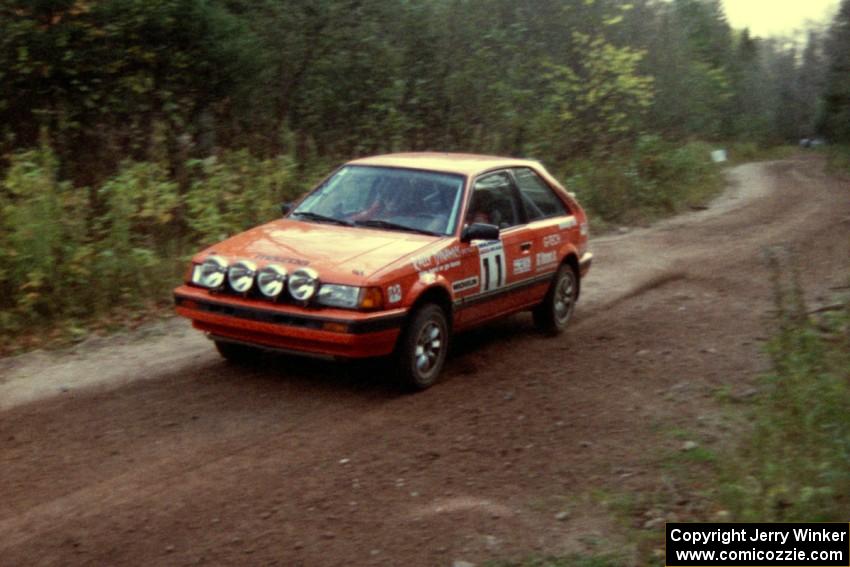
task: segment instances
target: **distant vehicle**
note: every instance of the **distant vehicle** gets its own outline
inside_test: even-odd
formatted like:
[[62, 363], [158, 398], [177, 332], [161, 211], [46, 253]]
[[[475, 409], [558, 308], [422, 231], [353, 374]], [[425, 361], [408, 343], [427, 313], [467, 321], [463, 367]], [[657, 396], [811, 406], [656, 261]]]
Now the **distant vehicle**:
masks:
[[825, 141], [821, 138], [802, 138], [799, 143], [800, 146], [806, 148], [814, 148], [819, 147], [825, 144]]
[[579, 296], [581, 278], [589, 271], [593, 255], [588, 252], [588, 218], [579, 204], [537, 161], [463, 154], [408, 153], [358, 159], [341, 166], [279, 219], [229, 238], [196, 254], [187, 270], [185, 283], [175, 290], [176, 312], [192, 320], [193, 326], [208, 335], [225, 358], [236, 361], [252, 359], [261, 348], [331, 358], [393, 357], [399, 378], [415, 390], [432, 386], [441, 372], [453, 333], [518, 311], [531, 310], [537, 328], [554, 335], [567, 328]]

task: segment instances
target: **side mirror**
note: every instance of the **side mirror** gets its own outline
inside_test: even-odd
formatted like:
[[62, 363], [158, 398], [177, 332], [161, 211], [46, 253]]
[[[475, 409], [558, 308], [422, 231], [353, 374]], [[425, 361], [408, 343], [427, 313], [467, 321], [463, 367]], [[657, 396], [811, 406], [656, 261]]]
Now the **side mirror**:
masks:
[[281, 214], [284, 216], [288, 214], [291, 211], [292, 207], [292, 203], [290, 202], [284, 202], [280, 204]]
[[498, 240], [500, 236], [500, 230], [498, 226], [490, 224], [478, 223], [474, 223], [464, 227], [462, 232], [461, 239], [464, 242], [468, 242], [474, 240]]

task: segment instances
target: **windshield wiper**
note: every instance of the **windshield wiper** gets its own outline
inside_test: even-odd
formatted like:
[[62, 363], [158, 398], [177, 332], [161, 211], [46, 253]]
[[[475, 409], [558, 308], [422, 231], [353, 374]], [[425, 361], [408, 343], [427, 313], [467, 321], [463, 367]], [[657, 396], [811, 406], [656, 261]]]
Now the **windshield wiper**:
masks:
[[434, 236], [444, 236], [437, 232], [427, 230], [391, 222], [389, 221], [374, 219], [367, 220], [355, 221], [355, 226], [362, 226], [378, 228], [384, 228], [394, 230], [399, 230]]
[[345, 220], [316, 213], [305, 211], [296, 211], [292, 214], [308, 219], [320, 222], [327, 222], [337, 224], [344, 226], [354, 226], [350, 222]]

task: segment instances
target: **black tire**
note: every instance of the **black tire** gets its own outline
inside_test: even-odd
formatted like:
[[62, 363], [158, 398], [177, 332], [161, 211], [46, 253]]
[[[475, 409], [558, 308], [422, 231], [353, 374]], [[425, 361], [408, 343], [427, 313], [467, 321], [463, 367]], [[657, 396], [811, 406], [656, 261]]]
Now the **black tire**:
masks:
[[259, 349], [245, 345], [223, 341], [215, 341], [216, 348], [221, 356], [230, 362], [242, 364], [249, 363], [256, 360], [261, 353]]
[[535, 326], [543, 332], [551, 336], [560, 335], [567, 327], [574, 311], [578, 293], [579, 280], [575, 269], [566, 264], [560, 266], [553, 279], [549, 289], [542, 303], [535, 308], [532, 313]]
[[427, 389], [437, 381], [445, 360], [449, 345], [449, 331], [446, 315], [442, 308], [435, 304], [429, 303], [421, 306], [413, 315], [399, 340], [395, 355], [396, 370], [398, 377], [406, 388], [416, 391]]

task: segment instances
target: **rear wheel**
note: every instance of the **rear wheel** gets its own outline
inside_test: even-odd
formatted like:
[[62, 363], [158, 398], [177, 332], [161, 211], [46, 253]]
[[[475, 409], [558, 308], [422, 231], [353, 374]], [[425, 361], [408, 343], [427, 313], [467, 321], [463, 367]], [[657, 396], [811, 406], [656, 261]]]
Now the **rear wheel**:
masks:
[[259, 355], [261, 351], [259, 349], [245, 345], [223, 341], [216, 340], [215, 343], [216, 348], [222, 357], [231, 362], [238, 363], [246, 363], [255, 360]]
[[533, 317], [535, 325], [543, 332], [550, 335], [558, 335], [566, 329], [574, 311], [578, 293], [578, 277], [576, 271], [569, 265], [564, 264], [559, 268], [542, 303], [533, 310]]
[[423, 390], [431, 386], [438, 378], [445, 360], [449, 344], [449, 336], [448, 325], [445, 313], [440, 306], [428, 303], [420, 307], [412, 317], [399, 342], [396, 353], [396, 366], [399, 377], [407, 387], [416, 390]]

